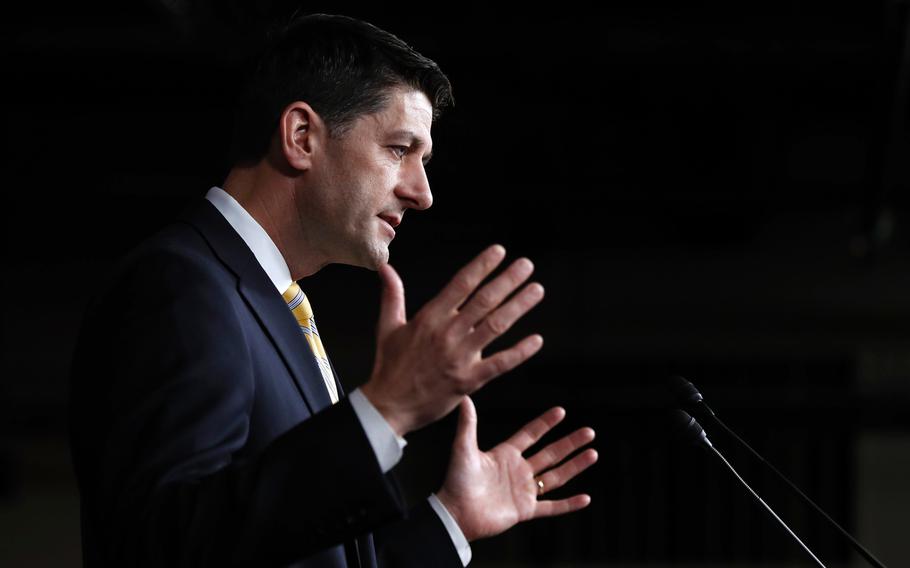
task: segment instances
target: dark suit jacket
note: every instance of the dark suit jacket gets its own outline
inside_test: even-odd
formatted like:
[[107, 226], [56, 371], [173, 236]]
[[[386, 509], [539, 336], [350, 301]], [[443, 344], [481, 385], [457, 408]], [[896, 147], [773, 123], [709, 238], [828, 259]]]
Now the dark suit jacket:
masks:
[[247, 246], [212, 204], [204, 200], [130, 254], [87, 311], [73, 365], [71, 400], [71, 437], [74, 462], [81, 493], [85, 566], [206, 566], [217, 565], [335, 567], [414, 566], [462, 566], [444, 526], [426, 503], [407, 514], [394, 481], [382, 472], [358, 419], [346, 399], [331, 406], [320, 372], [289, 309]]

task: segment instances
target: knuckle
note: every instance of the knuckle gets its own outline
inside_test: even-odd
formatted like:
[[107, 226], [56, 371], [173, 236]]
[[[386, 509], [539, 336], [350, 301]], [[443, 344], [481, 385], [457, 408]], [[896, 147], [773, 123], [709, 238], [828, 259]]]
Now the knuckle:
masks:
[[485, 311], [489, 310], [496, 306], [496, 297], [489, 289], [485, 289], [478, 292], [475, 296], [475, 302], [477, 306]]
[[464, 382], [465, 376], [464, 370], [458, 360], [451, 359], [446, 361], [443, 368], [443, 372], [447, 379], [455, 383], [459, 383]]
[[493, 317], [485, 319], [485, 323], [486, 325], [491, 332], [496, 335], [500, 335], [506, 332], [510, 327], [509, 323], [502, 318]]
[[446, 351], [450, 344], [449, 337], [450, 335], [447, 329], [443, 328], [435, 328], [429, 331], [429, 341], [437, 350]]
[[415, 327], [420, 328], [427, 326], [428, 322], [428, 318], [426, 309], [421, 309], [411, 318], [411, 322]]
[[474, 287], [471, 282], [468, 276], [462, 274], [457, 276], [452, 282], [452, 286], [454, 291], [458, 294], [462, 296], [466, 296], [470, 294]]
[[456, 392], [461, 395], [471, 394], [474, 390], [473, 386], [474, 386], [473, 382], [469, 382], [465, 381], [466, 382], [461, 382], [456, 384]]
[[492, 367], [495, 375], [500, 375], [505, 373], [511, 369], [510, 360], [505, 356], [495, 358], [492, 362]]
[[474, 381], [467, 371], [459, 366], [453, 365], [449, 373], [451, 381], [456, 392], [460, 394], [467, 394], [471, 392]]

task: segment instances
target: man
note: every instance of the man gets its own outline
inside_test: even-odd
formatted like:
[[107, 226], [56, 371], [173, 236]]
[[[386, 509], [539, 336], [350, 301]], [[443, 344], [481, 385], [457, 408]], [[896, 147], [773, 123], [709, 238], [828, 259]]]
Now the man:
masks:
[[[540, 284], [523, 285], [533, 270], [528, 259], [518, 259], [487, 285], [479, 285], [505, 258], [502, 246], [490, 247], [457, 273], [451, 282], [410, 320], [406, 319], [402, 281], [387, 263], [389, 244], [407, 209], [427, 209], [432, 199], [424, 167], [431, 154], [430, 128], [436, 114], [452, 100], [449, 83], [437, 66], [389, 34], [367, 24], [338, 16], [310, 16], [293, 21], [263, 56], [241, 106], [234, 164], [222, 188], [211, 188], [204, 201], [130, 254], [88, 312], [74, 362], [72, 400], [73, 454], [82, 497], [85, 565], [90, 566], [461, 566], [470, 561], [469, 541], [499, 533], [523, 520], [577, 510], [589, 504], [586, 494], [555, 501], [538, 499], [597, 461], [592, 449], [560, 462], [593, 439], [591, 429], [578, 430], [526, 459], [521, 455], [565, 415], [553, 408], [488, 453], [476, 448], [476, 417], [468, 394], [534, 355], [543, 341], [536, 334], [501, 352], [484, 357], [482, 350], [543, 298]], [[327, 357], [306, 298], [295, 283], [333, 262], [378, 269], [383, 285], [375, 364], [369, 382], [345, 397]], [[389, 472], [401, 457], [405, 435], [446, 415], [458, 405], [461, 413], [450, 468], [440, 492], [406, 513]]]

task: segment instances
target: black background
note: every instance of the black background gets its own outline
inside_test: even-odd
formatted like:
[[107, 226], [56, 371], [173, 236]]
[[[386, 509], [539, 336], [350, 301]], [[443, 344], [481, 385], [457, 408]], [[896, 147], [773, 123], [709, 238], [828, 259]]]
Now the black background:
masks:
[[[671, 442], [660, 421], [667, 398], [661, 382], [672, 373], [694, 380], [721, 416], [850, 530], [856, 530], [893, 567], [909, 561], [897, 505], [910, 502], [910, 486], [893, 472], [907, 471], [910, 446], [910, 239], [907, 2], [626, 3], [501, 7], [489, 3], [356, 6], [352, 4], [187, 1], [94, 7], [35, 4], [6, 21], [4, 128], [9, 165], [5, 196], [4, 360], [0, 449], [0, 522], [11, 541], [0, 550], [15, 565], [79, 565], [77, 501], [66, 449], [66, 374], [83, 306], [114, 260], [224, 178], [237, 64], [268, 20], [294, 11], [342, 13], [369, 21], [397, 35], [440, 64], [453, 83], [457, 105], [434, 126], [434, 158], [428, 170], [435, 200], [432, 210], [408, 214], [392, 247], [391, 261], [404, 278], [411, 313], [435, 294], [456, 269], [493, 241], [505, 245], [511, 257], [530, 256], [548, 296], [500, 345], [540, 331], [546, 343], [538, 357], [477, 393], [482, 445], [489, 446], [553, 403], [569, 410], [562, 432], [587, 423], [597, 429], [600, 463], [572, 484], [595, 498], [591, 507], [568, 518], [534, 522], [474, 546], [475, 565], [782, 563], [802, 561], [800, 553], [708, 456]], [[328, 352], [349, 389], [369, 375], [379, 287], [374, 273], [334, 265], [301, 283], [315, 304]], [[847, 548], [719, 432], [718, 445], [830, 566], [849, 562]], [[452, 419], [412, 436], [400, 472], [414, 500], [436, 487], [444, 470]]]

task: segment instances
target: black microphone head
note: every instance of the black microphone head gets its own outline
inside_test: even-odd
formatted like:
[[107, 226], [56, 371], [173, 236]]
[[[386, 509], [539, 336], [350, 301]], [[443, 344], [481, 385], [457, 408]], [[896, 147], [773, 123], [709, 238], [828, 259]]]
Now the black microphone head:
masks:
[[671, 428], [679, 438], [695, 445], [705, 444], [710, 445], [704, 430], [696, 420], [683, 410], [678, 409], [671, 412], [670, 422]]
[[703, 403], [703, 398], [701, 394], [695, 386], [691, 382], [680, 376], [671, 376], [668, 381], [668, 385], [671, 391], [677, 399], [679, 403], [685, 405]]

